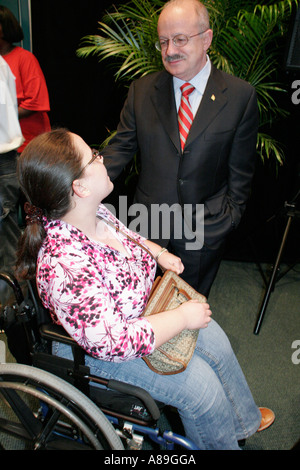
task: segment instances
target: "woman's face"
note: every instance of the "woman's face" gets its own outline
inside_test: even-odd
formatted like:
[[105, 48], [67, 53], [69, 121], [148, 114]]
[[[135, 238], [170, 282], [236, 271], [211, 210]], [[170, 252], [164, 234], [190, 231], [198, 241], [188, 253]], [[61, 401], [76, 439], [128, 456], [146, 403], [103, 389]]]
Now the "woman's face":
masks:
[[103, 157], [100, 155], [93, 159], [93, 151], [85, 142], [81, 137], [75, 134], [71, 134], [76, 148], [82, 156], [82, 167], [84, 169], [78, 180], [83, 187], [89, 190], [91, 196], [100, 202], [108, 196], [113, 189], [113, 184], [108, 176], [106, 168], [103, 163]]

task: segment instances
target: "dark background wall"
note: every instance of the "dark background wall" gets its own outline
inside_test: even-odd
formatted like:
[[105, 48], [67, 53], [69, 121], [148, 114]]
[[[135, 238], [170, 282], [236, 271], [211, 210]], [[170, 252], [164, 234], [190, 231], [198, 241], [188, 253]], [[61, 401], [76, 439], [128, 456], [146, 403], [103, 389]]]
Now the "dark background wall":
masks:
[[101, 143], [107, 135], [107, 129], [115, 129], [122, 103], [125, 97], [125, 91], [115, 84], [113, 74], [106, 63], [99, 64], [96, 58], [79, 59], [76, 55], [76, 50], [79, 46], [82, 38], [86, 35], [97, 33], [97, 24], [105, 12], [106, 8], [111, 6], [112, 2], [104, 0], [31, 0], [32, 18], [33, 53], [37, 56], [46, 77], [51, 103], [51, 110], [50, 117], [52, 125], [62, 125], [79, 134], [90, 143]]
[[[50, 117], [52, 125], [66, 126], [72, 131], [78, 133], [91, 145], [101, 143], [107, 136], [107, 130], [115, 130], [121, 109], [127, 92], [126, 88], [115, 83], [113, 72], [106, 61], [99, 63], [96, 58], [80, 59], [76, 56], [76, 51], [83, 36], [97, 33], [97, 23], [102, 17], [106, 9], [111, 7], [112, 2], [104, 0], [31, 0], [33, 53], [37, 56], [45, 75], [50, 95], [51, 107]], [[300, 78], [300, 72], [286, 71], [284, 55], [282, 56], [281, 76], [288, 92], [281, 97], [282, 105], [290, 111], [290, 116], [274, 126], [272, 132], [285, 146], [285, 165], [279, 169], [271, 162], [262, 163], [258, 160], [251, 198], [247, 211], [239, 228], [230, 240], [227, 252], [229, 258], [252, 259], [255, 251], [260, 261], [272, 261], [278, 249], [286, 222], [286, 214], [283, 209], [285, 201], [290, 201], [300, 187], [300, 105], [292, 104], [292, 83]], [[285, 248], [285, 258], [289, 261], [300, 260], [299, 223], [296, 216]], [[126, 192], [123, 181], [117, 180], [114, 196]], [[289, 40], [287, 36], [285, 48], [289, 48]], [[115, 1], [116, 6], [126, 1]]]

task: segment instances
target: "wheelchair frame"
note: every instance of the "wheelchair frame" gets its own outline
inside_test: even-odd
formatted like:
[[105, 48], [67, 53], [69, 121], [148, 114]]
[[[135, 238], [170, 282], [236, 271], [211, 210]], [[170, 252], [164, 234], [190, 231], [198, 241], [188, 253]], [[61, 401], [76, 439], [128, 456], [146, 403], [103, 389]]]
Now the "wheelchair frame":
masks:
[[[31, 283], [27, 282], [28, 290], [28, 298], [24, 297], [23, 292], [18, 282], [11, 274], [0, 272], [0, 278], [11, 285], [16, 302], [3, 308], [0, 317], [7, 326], [3, 328], [5, 332], [17, 325], [25, 335], [28, 352], [26, 364], [14, 363], [6, 364], [0, 349], [0, 395], [14, 411], [21, 425], [0, 416], [0, 431], [24, 439], [35, 449], [45, 448], [64, 449], [84, 448], [103, 449], [128, 449], [141, 450], [149, 442], [163, 450], [173, 450], [178, 447], [190, 450], [199, 450], [193, 442], [180, 434], [167, 430], [161, 430], [159, 421], [162, 410], [166, 411], [169, 407], [155, 401], [148, 392], [141, 388], [115, 380], [109, 380], [91, 375], [84, 361], [85, 352], [65, 331], [62, 327], [51, 322], [48, 312], [42, 307]], [[51, 355], [51, 345], [53, 341], [61, 342], [72, 346], [74, 361]], [[30, 412], [19, 393], [30, 395], [39, 400], [39, 411]], [[71, 424], [61, 423], [61, 416], [67, 417]], [[24, 362], [22, 354], [16, 361]]]

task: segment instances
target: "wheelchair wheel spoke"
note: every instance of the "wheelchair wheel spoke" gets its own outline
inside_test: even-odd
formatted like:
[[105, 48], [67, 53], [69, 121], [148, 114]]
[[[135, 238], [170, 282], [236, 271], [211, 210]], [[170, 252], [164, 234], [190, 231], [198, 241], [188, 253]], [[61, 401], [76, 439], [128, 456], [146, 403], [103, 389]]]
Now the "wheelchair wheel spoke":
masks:
[[[112, 449], [123, 450], [124, 448], [119, 437], [111, 424], [95, 404], [91, 402], [88, 398], [72, 386], [54, 375], [33, 367], [15, 364], [0, 364], [0, 399], [2, 394], [5, 404], [13, 418], [1, 417], [2, 405], [0, 409], [0, 439], [3, 434], [11, 435], [24, 442], [24, 448], [37, 450], [44, 449], [69, 449], [76, 450], [97, 449], [95, 450]], [[0, 446], [5, 447], [1, 442]]]
[[[3, 398], [9, 405], [12, 410], [15, 414], [17, 418], [22, 424], [23, 429], [22, 434], [27, 436], [32, 439], [40, 432], [41, 428], [41, 423], [32, 412], [31, 408], [28, 405], [28, 400], [26, 400], [18, 393], [12, 389], [7, 389], [2, 386], [2, 382], [0, 380], [0, 391]], [[20, 428], [21, 430], [21, 426], [16, 426], [15, 429]]]

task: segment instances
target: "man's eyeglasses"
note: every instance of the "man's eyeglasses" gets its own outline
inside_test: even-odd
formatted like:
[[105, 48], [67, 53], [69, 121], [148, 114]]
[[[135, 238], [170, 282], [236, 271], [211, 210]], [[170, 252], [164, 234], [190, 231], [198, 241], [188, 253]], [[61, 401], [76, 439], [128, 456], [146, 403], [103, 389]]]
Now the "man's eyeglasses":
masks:
[[[206, 32], [208, 29], [194, 35], [189, 36], [182, 34], [175, 35], [171, 40], [176, 47], [183, 47], [188, 43], [190, 39], [194, 37], [202, 34]], [[156, 49], [160, 51], [165, 50], [166, 50], [169, 44], [170, 39], [166, 39], [160, 38], [155, 44]]]

